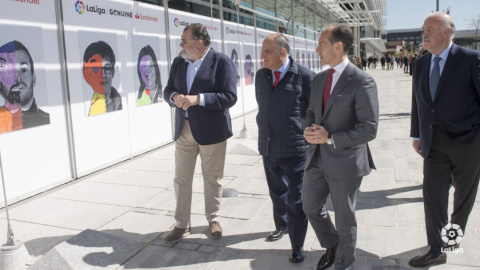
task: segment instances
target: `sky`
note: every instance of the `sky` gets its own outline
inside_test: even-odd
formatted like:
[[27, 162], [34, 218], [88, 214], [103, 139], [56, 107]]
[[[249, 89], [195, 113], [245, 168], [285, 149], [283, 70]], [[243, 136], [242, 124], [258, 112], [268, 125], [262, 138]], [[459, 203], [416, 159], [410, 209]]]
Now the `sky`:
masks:
[[[385, 29], [389, 30], [402, 29], [421, 28], [425, 19], [431, 12], [436, 10], [436, 0], [386, 0], [387, 5], [386, 12], [386, 24]], [[469, 21], [477, 17], [480, 12], [480, 0], [439, 0], [439, 11], [444, 11], [450, 6], [450, 13], [455, 23], [457, 30], [475, 29], [469, 26]]]

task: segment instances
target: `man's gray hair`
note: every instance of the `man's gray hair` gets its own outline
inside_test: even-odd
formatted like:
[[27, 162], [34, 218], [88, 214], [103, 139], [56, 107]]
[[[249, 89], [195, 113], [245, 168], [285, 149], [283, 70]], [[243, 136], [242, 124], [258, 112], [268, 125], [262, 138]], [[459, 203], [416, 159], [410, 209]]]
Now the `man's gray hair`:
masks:
[[279, 34], [275, 36], [274, 41], [277, 45], [277, 50], [280, 50], [281, 48], [285, 48], [287, 56], [290, 54], [290, 47], [288, 38], [282, 34]]
[[436, 17], [443, 23], [442, 30], [446, 31], [445, 30], [450, 27], [451, 28], [450, 37], [451, 41], [454, 38], [455, 34], [455, 30], [456, 30], [454, 22], [451, 16], [448, 14], [444, 12], [437, 11], [429, 15], [428, 18], [432, 17]]

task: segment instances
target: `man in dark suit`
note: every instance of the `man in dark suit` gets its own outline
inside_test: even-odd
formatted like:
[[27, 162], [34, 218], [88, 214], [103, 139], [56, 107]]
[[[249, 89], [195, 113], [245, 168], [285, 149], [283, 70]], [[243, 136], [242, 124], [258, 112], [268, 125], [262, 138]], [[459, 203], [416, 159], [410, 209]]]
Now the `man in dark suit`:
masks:
[[303, 137], [302, 121], [304, 120], [309, 100], [310, 90], [315, 73], [307, 68], [296, 63], [290, 55], [290, 48], [288, 39], [281, 34], [273, 34], [264, 39], [262, 46], [262, 55], [265, 67], [257, 71], [255, 84], [256, 98], [259, 109], [256, 119], [259, 131], [258, 142], [259, 151], [262, 156], [266, 177], [273, 206], [273, 216], [276, 230], [268, 235], [267, 240], [272, 241], [280, 239], [288, 231], [292, 248], [290, 263], [299, 263], [304, 260], [303, 247], [308, 225], [308, 221], [302, 209], [302, 202], [301, 198], [304, 168], [308, 146]]
[[211, 41], [208, 32], [202, 24], [192, 24], [185, 28], [181, 37], [181, 55], [175, 58], [172, 65], [168, 82], [164, 90], [164, 98], [171, 106], [175, 106], [175, 138], [176, 142], [175, 157], [175, 173], [174, 186], [176, 195], [175, 226], [171, 233], [163, 239], [168, 242], [173, 242], [177, 241], [190, 231], [190, 219], [192, 192], [192, 184], [197, 156], [200, 154], [204, 186], [205, 212], [209, 225], [211, 238], [222, 238], [223, 230], [219, 223], [218, 214], [222, 192], [221, 180], [223, 175], [226, 151], [226, 140], [233, 135], [229, 110], [237, 101], [236, 88], [236, 74], [234, 64], [230, 58], [222, 53], [218, 53], [209, 47]]
[[[311, 145], [307, 153], [303, 187], [303, 208], [322, 246], [327, 250], [317, 263], [317, 269], [325, 269], [329, 267], [335, 262], [335, 269], [350, 269], [355, 261], [355, 250], [357, 234], [357, 226], [355, 216], [356, 198], [363, 176], [367, 175], [375, 168], [367, 142], [373, 140], [376, 136], [378, 124], [379, 108], [376, 84], [372, 77], [348, 62], [347, 54], [353, 42], [353, 34], [349, 27], [341, 24], [328, 27], [322, 31], [316, 51], [320, 56], [321, 64], [329, 64], [332, 68], [316, 75], [314, 79], [307, 114], [303, 125], [305, 138]], [[330, 193], [335, 213], [335, 227], [333, 224], [324, 203]]]
[[[452, 42], [454, 36], [455, 28], [452, 18], [443, 12], [437, 12], [428, 16], [423, 25], [423, 47], [429, 51], [414, 62], [411, 125], [411, 134], [414, 150], [424, 158], [424, 172], [423, 191], [427, 237], [430, 249], [426, 254], [412, 258], [409, 263], [412, 266], [422, 267], [436, 263], [446, 263], [447, 255], [444, 248], [454, 245], [459, 240], [451, 227], [458, 233], [460, 228], [464, 234], [468, 218], [473, 206], [478, 188], [480, 173], [480, 52], [471, 50], [458, 46]], [[450, 185], [455, 187], [451, 220], [448, 226], [448, 202]], [[442, 228], [449, 232], [448, 237], [442, 237]]]

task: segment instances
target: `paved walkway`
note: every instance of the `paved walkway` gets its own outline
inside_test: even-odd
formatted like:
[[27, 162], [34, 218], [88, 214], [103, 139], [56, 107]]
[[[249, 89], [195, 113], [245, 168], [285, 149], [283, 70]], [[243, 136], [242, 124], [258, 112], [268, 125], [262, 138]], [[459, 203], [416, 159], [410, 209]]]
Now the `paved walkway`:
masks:
[[[277, 242], [265, 242], [265, 237], [274, 229], [271, 204], [260, 157], [257, 152], [255, 111], [245, 117], [233, 120], [235, 136], [228, 141], [224, 187], [239, 191], [238, 197], [223, 198], [220, 214], [224, 233], [223, 239], [213, 240], [207, 237], [208, 225], [204, 217], [203, 188], [200, 169], [196, 170], [192, 208], [192, 234], [176, 244], [166, 244], [161, 240], [174, 224], [174, 206], [173, 175], [174, 169], [174, 144], [169, 145], [116, 165], [15, 205], [9, 210], [16, 238], [24, 242], [31, 256], [30, 269], [126, 269], [155, 269], [159, 268], [192, 269], [314, 269], [323, 251], [310, 227], [305, 241], [306, 259], [302, 264], [289, 264], [288, 259], [290, 246], [288, 236]], [[427, 250], [422, 198], [422, 160], [412, 149], [409, 134], [411, 95], [411, 78], [400, 69], [389, 71], [377, 69], [367, 71], [377, 80], [380, 102], [380, 121], [377, 139], [370, 144], [378, 170], [363, 179], [357, 206], [358, 236], [356, 269], [408, 269], [408, 259]], [[480, 269], [480, 197], [477, 198], [461, 247], [464, 253], [448, 254], [448, 264], [431, 269]], [[5, 234], [6, 216], [3, 212], [0, 216], [0, 243], [6, 243]], [[252, 139], [238, 139], [244, 121]]]

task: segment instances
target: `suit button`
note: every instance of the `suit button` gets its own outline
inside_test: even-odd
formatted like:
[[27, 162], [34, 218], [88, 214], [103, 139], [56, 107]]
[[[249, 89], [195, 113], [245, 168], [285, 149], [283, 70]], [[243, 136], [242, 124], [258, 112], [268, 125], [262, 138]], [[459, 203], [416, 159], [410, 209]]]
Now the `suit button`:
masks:
[[432, 109], [432, 113], [435, 113], [435, 109]]
[[433, 128], [433, 125], [429, 125], [430, 128]]

